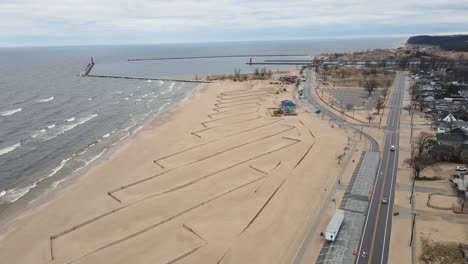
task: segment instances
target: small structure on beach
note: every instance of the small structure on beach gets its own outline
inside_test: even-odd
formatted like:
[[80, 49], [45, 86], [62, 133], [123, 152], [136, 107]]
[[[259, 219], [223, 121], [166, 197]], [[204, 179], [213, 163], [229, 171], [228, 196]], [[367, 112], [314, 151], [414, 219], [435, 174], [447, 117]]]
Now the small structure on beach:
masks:
[[289, 100], [282, 100], [278, 108], [268, 108], [268, 110], [272, 116], [281, 116], [286, 115], [284, 116], [291, 115], [297, 115], [295, 111], [296, 109], [296, 104], [293, 102]]
[[283, 111], [285, 115], [296, 115], [296, 111], [295, 113], [296, 108], [296, 104], [293, 102], [289, 100], [285, 100], [281, 101], [280, 107]]

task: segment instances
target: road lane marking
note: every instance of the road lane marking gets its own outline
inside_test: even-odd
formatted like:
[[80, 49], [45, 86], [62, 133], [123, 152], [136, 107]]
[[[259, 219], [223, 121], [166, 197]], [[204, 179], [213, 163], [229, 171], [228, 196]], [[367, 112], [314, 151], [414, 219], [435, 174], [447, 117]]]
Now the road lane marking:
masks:
[[[383, 240], [382, 251], [381, 263], [384, 263], [385, 248], [386, 242], [386, 238], [388, 226], [388, 222], [390, 209], [391, 207], [393, 210], [393, 206], [391, 206], [391, 204], [393, 201], [393, 194], [394, 178], [396, 177], [395, 170], [395, 166], [397, 162], [398, 158], [398, 154], [396, 152], [395, 154], [393, 163], [392, 176], [390, 190], [389, 199], [389, 203], [387, 209], [387, 213], [385, 225], [384, 238]], [[397, 141], [399, 145], [399, 139], [399, 138], [397, 134], [395, 134], [395, 141]]]
[[[380, 201], [382, 200], [383, 196], [386, 179], [388, 172], [389, 165], [390, 161], [390, 156], [388, 153], [386, 162], [387, 162], [385, 171], [381, 187], [380, 199], [379, 199], [375, 224], [374, 223], [374, 228], [371, 243], [371, 247], [369, 256], [368, 261], [368, 263], [371, 263], [373, 252], [374, 247], [375, 239], [378, 223], [379, 223], [380, 213], [382, 205]], [[389, 144], [391, 144], [392, 140], [390, 135], [390, 139]], [[391, 122], [394, 123], [394, 120]], [[385, 150], [383, 151], [387, 151], [389, 150]], [[396, 117], [397, 116], [393, 117], [396, 118]]]

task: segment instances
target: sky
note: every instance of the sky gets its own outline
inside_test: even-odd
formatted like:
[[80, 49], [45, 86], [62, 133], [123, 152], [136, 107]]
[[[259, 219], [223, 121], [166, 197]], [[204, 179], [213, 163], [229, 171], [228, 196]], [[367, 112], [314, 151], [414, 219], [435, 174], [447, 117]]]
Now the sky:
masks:
[[73, 0], [0, 0], [0, 46], [51, 46], [74, 45], [139, 44], [272, 40], [349, 38], [402, 37], [421, 34], [451, 34], [468, 32], [468, 0], [394, 0], [390, 1], [376, 0], [207, 0], [135, 0], [131, 1], [115, 0]]

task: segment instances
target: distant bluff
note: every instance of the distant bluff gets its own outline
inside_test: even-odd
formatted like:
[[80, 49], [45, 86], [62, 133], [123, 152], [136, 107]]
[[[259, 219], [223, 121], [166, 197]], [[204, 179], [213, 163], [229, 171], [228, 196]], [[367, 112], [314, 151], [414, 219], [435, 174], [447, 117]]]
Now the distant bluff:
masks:
[[409, 38], [407, 42], [408, 44], [423, 45], [428, 45], [439, 46], [441, 49], [449, 51], [463, 51], [468, 52], [468, 35], [456, 35], [438, 36], [422, 35], [414, 36]]

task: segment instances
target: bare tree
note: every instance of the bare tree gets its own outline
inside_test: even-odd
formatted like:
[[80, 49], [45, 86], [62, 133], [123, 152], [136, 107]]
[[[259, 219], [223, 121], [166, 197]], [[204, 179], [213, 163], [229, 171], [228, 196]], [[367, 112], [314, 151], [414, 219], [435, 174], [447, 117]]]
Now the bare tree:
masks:
[[408, 111], [408, 114], [411, 114], [412, 106], [410, 105], [406, 105], [406, 107], [405, 105], [403, 109]]
[[361, 71], [361, 74], [363, 78], [364, 81], [367, 80], [368, 75], [369, 77], [370, 72], [368, 70], [364, 69]]
[[386, 79], [385, 88], [388, 88], [386, 89], [390, 88], [393, 82], [391, 79]]
[[385, 100], [381, 97], [380, 96], [376, 102], [375, 107], [377, 111], [377, 114], [379, 114], [381, 109], [383, 108], [385, 104]]
[[354, 106], [354, 105], [349, 103], [345, 105], [347, 111], [349, 111], [353, 110]]
[[374, 117], [371, 112], [368, 112], [367, 117], [366, 115], [366, 119], [370, 122], [369, 123], [374, 119]]
[[418, 151], [417, 156], [422, 156], [424, 151], [426, 150], [435, 143], [435, 141], [434, 137], [431, 133], [425, 132], [421, 132], [416, 140], [416, 146]]
[[368, 80], [364, 80], [363, 85], [364, 83], [364, 89], [368, 92], [368, 96], [370, 96], [376, 87], [377, 85], [377, 81], [374, 79], [370, 79]]
[[430, 158], [426, 155], [425, 154], [423, 155], [419, 155], [413, 158], [412, 163], [412, 167], [414, 172], [415, 178], [419, 178], [421, 171], [429, 165], [431, 164], [431, 162]]
[[386, 86], [382, 91], [382, 95], [385, 99], [387, 97], [389, 90], [388, 86], [387, 88]]

